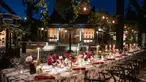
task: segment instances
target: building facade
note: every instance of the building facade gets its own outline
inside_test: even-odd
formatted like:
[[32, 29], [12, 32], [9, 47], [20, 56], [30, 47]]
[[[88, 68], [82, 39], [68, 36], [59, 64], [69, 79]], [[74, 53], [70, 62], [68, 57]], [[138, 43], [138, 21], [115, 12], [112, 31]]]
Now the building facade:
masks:
[[[55, 43], [68, 44], [69, 42], [69, 38], [71, 38], [71, 43], [73, 44], [77, 44], [81, 42], [87, 44], [94, 44], [97, 36], [95, 35], [98, 35], [94, 33], [96, 33], [94, 28], [90, 25], [74, 25], [71, 27], [70, 27], [67, 25], [51, 25], [53, 26], [49, 26], [47, 32], [48, 42]], [[69, 32], [71, 33], [71, 37], [69, 36]]]

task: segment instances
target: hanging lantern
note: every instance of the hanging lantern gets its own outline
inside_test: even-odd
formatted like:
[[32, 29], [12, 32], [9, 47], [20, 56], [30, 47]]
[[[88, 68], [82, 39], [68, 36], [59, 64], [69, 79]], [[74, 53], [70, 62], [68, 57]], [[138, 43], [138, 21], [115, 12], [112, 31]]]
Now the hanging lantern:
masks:
[[91, 9], [90, 4], [88, 0], [81, 0], [78, 5], [78, 10], [80, 14], [89, 14]]

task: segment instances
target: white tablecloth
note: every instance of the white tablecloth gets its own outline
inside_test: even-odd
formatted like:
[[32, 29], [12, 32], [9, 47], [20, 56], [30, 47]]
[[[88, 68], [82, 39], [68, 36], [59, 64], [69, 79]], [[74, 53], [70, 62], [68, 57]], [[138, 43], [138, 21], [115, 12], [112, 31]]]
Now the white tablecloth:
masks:
[[[73, 71], [73, 70], [71, 71], [68, 67], [60, 68], [49, 66], [47, 64], [43, 64], [43, 70], [47, 71], [49, 74], [53, 74], [54, 75], [56, 79], [54, 80], [49, 80], [51, 79], [45, 80], [36, 80], [35, 81], [34, 76], [38, 74], [30, 74], [28, 69], [23, 70], [14, 68], [10, 68], [2, 70], [0, 74], [1, 74], [1, 82], [40, 82], [38, 81], [43, 82], [57, 82], [55, 81], [62, 82], [60, 81], [67, 82], [84, 82], [83, 77], [84, 79], [84, 75], [83, 73], [85, 72], [81, 71]], [[139, 51], [135, 52], [124, 57], [120, 59], [118, 57], [116, 60], [106, 61], [105, 60], [104, 64], [93, 64], [95, 65], [91, 64], [85, 65], [83, 66], [87, 69], [86, 70], [92, 71], [91, 72], [95, 71], [94, 72], [104, 71], [103, 70], [107, 69], [116, 64], [126, 60], [130, 58], [132, 55], [133, 54], [137, 54], [141, 52], [144, 52], [142, 51]]]

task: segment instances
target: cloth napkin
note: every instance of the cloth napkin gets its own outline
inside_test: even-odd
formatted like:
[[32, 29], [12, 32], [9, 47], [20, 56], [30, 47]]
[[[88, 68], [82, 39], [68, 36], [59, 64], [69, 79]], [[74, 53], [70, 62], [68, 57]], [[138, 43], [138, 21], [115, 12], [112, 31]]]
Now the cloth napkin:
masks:
[[93, 64], [104, 64], [104, 62], [100, 61], [96, 61], [98, 62], [93, 62]]
[[84, 67], [74, 67], [76, 68], [72, 68], [72, 70], [86, 70], [86, 68]]
[[114, 56], [117, 58], [121, 58], [123, 56], [118, 55], [120, 56]]
[[115, 58], [108, 58], [105, 60], [115, 60]]
[[34, 78], [38, 80], [47, 79], [55, 79], [55, 77], [51, 75], [50, 76], [42, 75], [36, 75]]

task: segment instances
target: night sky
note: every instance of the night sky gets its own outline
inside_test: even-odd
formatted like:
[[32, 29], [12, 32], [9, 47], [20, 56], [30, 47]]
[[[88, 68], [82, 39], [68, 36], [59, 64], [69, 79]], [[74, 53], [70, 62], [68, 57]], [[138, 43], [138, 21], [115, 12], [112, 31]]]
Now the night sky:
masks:
[[[90, 1], [91, 6], [95, 6], [97, 9], [101, 9], [101, 8], [105, 10], [106, 11], [108, 11], [110, 13], [115, 13], [116, 11], [116, 0], [90, 0]], [[25, 8], [27, 7], [23, 6], [22, 1], [23, 0], [4, 0], [14, 11], [15, 13], [16, 11], [17, 15], [19, 15], [22, 19], [26, 16], [25, 13]], [[48, 6], [49, 10], [49, 14], [50, 16], [53, 11], [55, 2], [54, 0], [48, 0], [49, 2], [49, 6], [48, 4], [49, 8]], [[126, 9], [129, 2], [129, 0], [125, 0], [125, 4], [124, 5], [125, 9]], [[37, 14], [33, 16], [36, 18], [40, 18], [38, 17], [41, 15]], [[140, 4], [141, 3], [142, 3], [143, 0], [138, 0]]]

